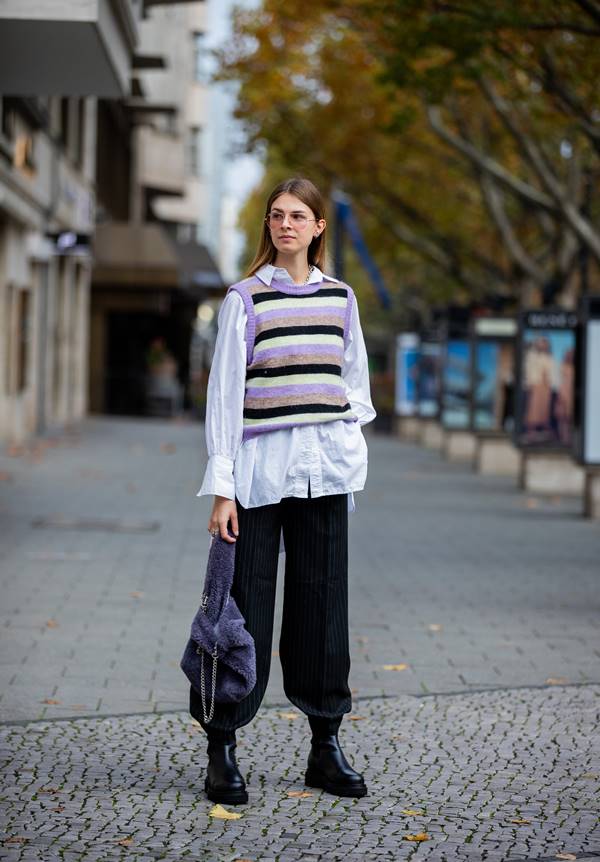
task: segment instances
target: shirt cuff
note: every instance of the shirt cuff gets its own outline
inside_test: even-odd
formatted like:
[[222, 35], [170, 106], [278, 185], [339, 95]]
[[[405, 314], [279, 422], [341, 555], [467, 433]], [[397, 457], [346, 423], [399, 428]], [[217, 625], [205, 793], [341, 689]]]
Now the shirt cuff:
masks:
[[233, 459], [222, 455], [214, 454], [209, 457], [203, 481], [200, 489], [196, 496], [201, 496], [207, 494], [219, 495], [231, 500], [235, 500], [235, 484], [233, 472], [234, 464]]

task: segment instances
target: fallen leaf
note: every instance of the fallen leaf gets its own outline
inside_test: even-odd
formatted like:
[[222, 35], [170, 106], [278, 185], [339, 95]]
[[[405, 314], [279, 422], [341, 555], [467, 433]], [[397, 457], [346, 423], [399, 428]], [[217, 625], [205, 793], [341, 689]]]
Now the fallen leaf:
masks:
[[38, 792], [41, 793], [50, 793], [54, 794], [62, 792], [60, 790], [60, 789], [55, 787], [49, 786], [50, 787], [45, 787], [39, 788]]
[[61, 812], [65, 810], [65, 806], [58, 806], [53, 808], [52, 807], [51, 811], [56, 812]]
[[529, 509], [533, 509], [537, 508], [539, 504], [537, 500], [533, 499], [528, 499], [526, 502], [526, 507]]
[[358, 636], [356, 639], [358, 643], [365, 644], [369, 642], [369, 638], [366, 636]]
[[161, 451], [169, 453], [172, 453], [176, 451], [176, 447], [175, 444], [171, 443], [163, 443], [160, 447]]
[[429, 630], [434, 632], [441, 631], [443, 627], [442, 626], [441, 624], [429, 624], [428, 627]]
[[4, 840], [4, 843], [22, 843], [26, 842], [30, 839], [29, 838], [24, 836], [10, 836]]
[[547, 678], [545, 682], [550, 685], [559, 685], [568, 683], [568, 679], [565, 677], [558, 677], [554, 678], [550, 677], [551, 678]]
[[49, 698], [44, 699], [40, 702], [43, 703], [53, 705], [57, 705], [62, 704], [60, 700]]
[[523, 818], [514, 818], [510, 820], [511, 823], [520, 824], [530, 824], [531, 820]]
[[423, 813], [422, 811], [414, 809], [406, 808], [408, 809], [402, 809], [401, 812], [402, 813], [406, 815], [416, 816], [417, 815], [422, 815]]
[[139, 598], [143, 597], [144, 593], [143, 592], [135, 591], [130, 593], [130, 596], [135, 598]]
[[59, 627], [59, 625], [57, 621], [53, 619], [51, 619], [46, 621], [46, 627], [51, 628], [55, 628]]
[[424, 841], [429, 840], [429, 836], [425, 833], [417, 833], [415, 834], [410, 834], [403, 836], [403, 840], [406, 840], [414, 842], [420, 842]]
[[133, 839], [130, 837], [127, 838], [120, 839], [115, 842], [116, 844], [123, 846], [128, 846], [132, 844], [133, 844]]
[[591, 772], [589, 773], [585, 773], [581, 775], [582, 778], [589, 779], [591, 780], [600, 778], [600, 773], [597, 773]]
[[355, 721], [365, 720], [366, 718], [365, 716], [355, 715], [351, 715], [347, 717], [350, 719], [348, 720]]
[[556, 859], [565, 860], [576, 860], [577, 858], [576, 854], [570, 853], [559, 853], [561, 852], [557, 853], [555, 857]]
[[85, 704], [72, 704], [68, 706], [73, 709], [77, 709], [78, 710], [87, 708], [87, 705]]
[[216, 818], [225, 819], [238, 819], [242, 817], [241, 813], [236, 813], [228, 811], [221, 804], [216, 804], [209, 812], [209, 816]]
[[279, 655], [279, 651], [275, 650], [273, 651], [272, 652], [272, 657], [278, 657]]
[[286, 792], [288, 797], [301, 798], [307, 798], [313, 796], [312, 792], [296, 790]]
[[352, 694], [354, 694], [358, 693], [359, 689], [357, 688], [352, 688], [351, 691]]
[[0, 471], [0, 481], [12, 481], [12, 476], [13, 475], [8, 472], [4, 471]]
[[289, 712], [277, 712], [278, 716], [282, 718], [290, 719], [291, 720], [295, 719], [299, 717], [299, 713]]
[[397, 664], [389, 664], [383, 665], [383, 669], [388, 670], [397, 671], [401, 671], [407, 669], [408, 665], [405, 663], [401, 663]]

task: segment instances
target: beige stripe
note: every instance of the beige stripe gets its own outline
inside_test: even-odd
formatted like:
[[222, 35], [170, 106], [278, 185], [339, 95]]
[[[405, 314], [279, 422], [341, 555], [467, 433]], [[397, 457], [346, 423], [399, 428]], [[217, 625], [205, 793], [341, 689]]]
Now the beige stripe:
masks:
[[308, 364], [322, 364], [335, 365], [341, 368], [342, 364], [342, 357], [334, 354], [316, 353], [298, 354], [292, 354], [262, 358], [259, 356], [257, 360], [252, 362], [250, 369], [259, 369], [265, 367], [281, 367]]
[[[262, 300], [256, 307], [260, 313], [277, 309], [287, 309], [296, 310], [301, 313], [303, 304], [306, 307], [338, 307], [344, 311], [347, 301], [346, 297], [324, 296], [320, 297], [315, 295], [306, 296], [305, 302], [299, 301], [297, 297], [275, 298], [271, 300]], [[300, 301], [304, 298], [300, 296]]]
[[247, 397], [244, 402], [244, 407], [263, 409], [280, 406], [320, 403], [324, 404], [344, 406], [347, 402], [347, 397], [343, 393], [339, 395], [331, 395], [313, 392], [302, 395], [297, 395], [266, 397], [261, 396], [257, 397]]
[[340, 376], [336, 374], [320, 373], [309, 373], [307, 374], [294, 374], [271, 377], [261, 377], [248, 381], [248, 385], [254, 387], [269, 387], [285, 385], [300, 384], [320, 383], [340, 385]]
[[335, 419], [356, 418], [351, 409], [342, 413], [340, 412], [333, 414], [325, 412], [321, 413], [292, 414], [282, 417], [277, 417], [254, 419], [250, 419], [244, 416], [243, 425], [263, 425], [286, 424], [291, 422], [296, 424], [305, 423], [311, 423]]
[[344, 318], [343, 314], [325, 314], [323, 315], [295, 315], [291, 317], [272, 319], [261, 321], [260, 316], [257, 316], [256, 330], [256, 334], [271, 328], [277, 328], [283, 326], [299, 326], [322, 325], [335, 325], [343, 328], [344, 322]]

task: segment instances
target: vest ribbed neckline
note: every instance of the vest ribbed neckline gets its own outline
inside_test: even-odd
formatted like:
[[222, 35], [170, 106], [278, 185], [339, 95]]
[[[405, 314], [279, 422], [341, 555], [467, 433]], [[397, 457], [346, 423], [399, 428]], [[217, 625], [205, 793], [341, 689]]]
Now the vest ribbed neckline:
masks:
[[271, 287], [283, 293], [294, 295], [309, 295], [317, 292], [323, 283], [322, 281], [299, 285], [274, 279], [271, 282]]

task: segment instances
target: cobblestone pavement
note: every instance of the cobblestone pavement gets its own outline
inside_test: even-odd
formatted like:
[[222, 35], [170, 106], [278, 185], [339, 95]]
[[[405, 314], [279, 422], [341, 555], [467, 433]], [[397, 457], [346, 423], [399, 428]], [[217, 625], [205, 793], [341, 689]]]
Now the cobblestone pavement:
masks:
[[[356, 768], [365, 773], [370, 795], [360, 800], [340, 799], [311, 789], [311, 796], [289, 798], [288, 791], [301, 791], [310, 735], [303, 715], [290, 720], [277, 657], [284, 554], [281, 558], [273, 664], [267, 694], [255, 721], [239, 731], [238, 761], [248, 780], [250, 805], [235, 807], [239, 820], [216, 820], [204, 795], [205, 736], [187, 713], [187, 686], [178, 666], [203, 577], [209, 538], [206, 528], [211, 499], [195, 497], [205, 465], [202, 426], [186, 422], [144, 421], [93, 417], [73, 433], [42, 441], [23, 453], [0, 453], [0, 670], [5, 829], [0, 859], [71, 860], [137, 859], [249, 860], [510, 859], [600, 858], [598, 727], [600, 664], [598, 569], [600, 529], [582, 518], [580, 500], [524, 495], [511, 480], [484, 478], [431, 452], [367, 431], [370, 457], [367, 488], [355, 495], [357, 511], [350, 516], [350, 611], [354, 710], [343, 722], [339, 739]], [[421, 833], [429, 840], [409, 841], [407, 836]]]
[[[598, 717], [600, 686], [575, 686], [540, 690], [364, 699], [342, 726], [339, 738], [354, 766], [364, 773], [370, 793], [358, 801], [305, 789], [303, 779], [309, 742], [308, 726], [303, 716], [284, 718], [274, 708], [262, 708], [253, 722], [238, 731], [238, 762], [248, 781], [249, 805], [229, 807], [242, 816], [236, 820], [215, 820], [202, 790], [205, 737], [188, 715], [181, 712], [150, 716], [50, 721], [3, 727], [2, 750], [9, 753], [4, 859], [19, 860], [178, 860], [187, 858], [204, 862], [247, 859], [280, 862], [392, 860], [529, 860], [600, 857]], [[418, 844], [408, 838], [421, 833], [428, 838]], [[306, 791], [305, 797], [287, 795]]]

